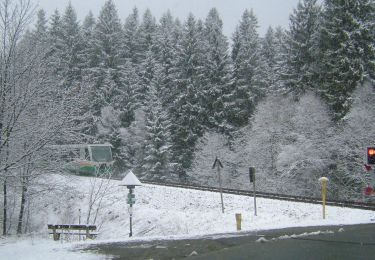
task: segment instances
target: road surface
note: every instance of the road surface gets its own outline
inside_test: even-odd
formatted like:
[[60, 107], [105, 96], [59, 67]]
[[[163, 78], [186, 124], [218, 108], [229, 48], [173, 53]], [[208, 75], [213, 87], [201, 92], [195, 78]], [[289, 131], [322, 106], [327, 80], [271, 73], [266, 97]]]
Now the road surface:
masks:
[[173, 240], [161, 240], [141, 242], [123, 242], [93, 245], [86, 250], [98, 252], [105, 255], [110, 259], [180, 259], [184, 258], [201, 259], [320, 259], [375, 259], [375, 224], [365, 224], [367, 225], [344, 226], [291, 228], [285, 229], [253, 232], [249, 233], [240, 233], [202, 237], [195, 239]]

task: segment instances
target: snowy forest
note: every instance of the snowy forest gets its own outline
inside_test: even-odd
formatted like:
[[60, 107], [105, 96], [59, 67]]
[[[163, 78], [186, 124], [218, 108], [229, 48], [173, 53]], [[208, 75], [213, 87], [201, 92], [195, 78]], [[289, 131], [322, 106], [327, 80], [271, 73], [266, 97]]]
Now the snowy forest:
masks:
[[[24, 232], [27, 200], [54, 190], [43, 181], [52, 173], [59, 173], [61, 159], [46, 148], [50, 145], [97, 143], [110, 143], [115, 161], [115, 174], [119, 176], [131, 169], [140, 179], [190, 183], [218, 186], [218, 179], [212, 165], [217, 155], [223, 163], [223, 182], [225, 187], [250, 189], [248, 167], [255, 166], [257, 185], [263, 191], [310, 196], [319, 196], [318, 177], [325, 176], [329, 178], [329, 195], [331, 199], [359, 199], [371, 176], [363, 169], [365, 146], [374, 144], [375, 90], [375, 2], [371, 0], [301, 0], [290, 15], [289, 28], [269, 27], [265, 35], [259, 35], [257, 16], [252, 9], [244, 10], [231, 37], [226, 37], [222, 31], [223, 23], [217, 10], [212, 8], [204, 19], [197, 19], [192, 13], [183, 21], [168, 11], [157, 21], [149, 9], [140, 15], [136, 6], [128, 17], [120, 17], [112, 0], [107, 0], [96, 18], [91, 12], [80, 22], [72, 5], [66, 6], [65, 11], [48, 15], [42, 10], [37, 10], [31, 0], [0, 0], [0, 170], [2, 209], [2, 218], [18, 214], [17, 232]], [[6, 211], [11, 203], [21, 205], [16, 212]]]

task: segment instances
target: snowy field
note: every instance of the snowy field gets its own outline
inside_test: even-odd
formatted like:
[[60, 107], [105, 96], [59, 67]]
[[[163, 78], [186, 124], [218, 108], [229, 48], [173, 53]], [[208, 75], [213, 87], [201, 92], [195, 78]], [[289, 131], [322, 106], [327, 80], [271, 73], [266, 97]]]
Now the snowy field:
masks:
[[0, 259], [101, 259], [101, 256], [90, 253], [73, 252], [74, 247], [84, 244], [117, 241], [164, 239], [176, 239], [198, 237], [202, 235], [210, 235], [236, 232], [235, 213], [242, 213], [242, 232], [291, 227], [331, 225], [369, 223], [375, 222], [375, 212], [370, 211], [327, 206], [327, 218], [322, 220], [322, 206], [320, 205], [271, 200], [261, 198], [257, 198], [257, 216], [254, 216], [253, 197], [224, 194], [225, 213], [221, 213], [220, 195], [217, 193], [158, 186], [144, 185], [135, 189], [136, 200], [133, 217], [133, 238], [129, 238], [129, 218], [126, 200], [128, 191], [125, 187], [119, 186], [120, 181], [112, 181], [108, 183], [101, 183], [106, 189], [106, 194], [102, 197], [100, 210], [95, 222], [99, 229], [99, 235], [95, 241], [63, 241], [55, 242], [48, 235], [47, 224], [78, 224], [80, 219], [83, 224], [86, 218], [89, 193], [93, 187], [99, 187], [100, 183], [90, 178], [78, 177], [71, 178], [54, 176], [54, 183], [60, 182], [70, 186], [59, 194], [59, 198], [49, 199], [55, 202], [47, 204], [44, 197], [34, 204], [39, 205], [38, 214], [33, 220], [33, 224], [37, 231], [31, 236], [16, 239], [15, 237], [0, 240]]

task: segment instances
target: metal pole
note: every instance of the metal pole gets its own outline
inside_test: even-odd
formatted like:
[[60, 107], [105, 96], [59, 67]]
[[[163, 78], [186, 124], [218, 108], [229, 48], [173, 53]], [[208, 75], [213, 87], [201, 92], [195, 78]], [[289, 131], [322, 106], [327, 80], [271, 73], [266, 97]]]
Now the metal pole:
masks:
[[256, 180], [255, 175], [255, 169], [254, 167], [250, 167], [249, 169], [249, 173], [250, 183], [252, 182], [253, 183], [253, 187], [254, 203], [254, 215], [257, 216], [256, 198], [256, 193], [255, 178]]
[[129, 237], [132, 237], [132, 205], [130, 205], [130, 213], [131, 211], [130, 216], [130, 230]]
[[326, 217], [326, 213], [325, 209], [326, 205], [326, 195], [327, 183], [328, 182], [324, 181], [322, 183], [322, 196], [323, 212], [323, 219], [327, 218]]
[[[79, 226], [81, 223], [81, 209], [79, 209]], [[79, 235], [79, 242], [81, 239], [81, 235]]]
[[255, 178], [253, 184], [254, 199], [254, 215], [257, 216], [257, 212], [256, 199], [256, 193], [255, 182]]
[[222, 213], [224, 213], [224, 205], [223, 200], [222, 185], [221, 179], [220, 166], [218, 162], [217, 167], [219, 180], [220, 190], [221, 199], [222, 209]]
[[[132, 215], [133, 211], [132, 207], [132, 203], [130, 203], [129, 213], [130, 217], [130, 230], [129, 237], [132, 237]], [[129, 195], [130, 199], [131, 201], [131, 194], [133, 193], [133, 189], [130, 188], [129, 191], [130, 197]]]

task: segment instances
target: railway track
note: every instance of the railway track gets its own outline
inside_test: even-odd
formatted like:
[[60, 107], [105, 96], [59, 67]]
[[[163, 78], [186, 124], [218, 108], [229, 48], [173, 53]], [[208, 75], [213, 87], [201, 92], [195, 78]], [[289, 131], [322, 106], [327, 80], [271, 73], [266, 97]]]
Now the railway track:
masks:
[[[297, 196], [281, 194], [263, 192], [257, 191], [255, 196], [259, 197], [273, 199], [290, 201], [297, 202], [311, 203], [316, 204], [321, 204], [322, 202], [321, 198], [317, 198], [302, 196]], [[173, 187], [206, 191], [216, 192], [220, 192], [220, 189], [216, 187], [204, 186], [189, 184], [173, 183], [165, 182], [161, 182], [142, 180], [142, 183], [156, 185]], [[371, 210], [375, 211], [375, 203], [370, 203], [350, 201], [332, 200], [328, 200], [325, 205], [362, 209]], [[222, 188], [223, 193], [239, 195], [248, 196], [253, 196], [253, 191], [237, 189]]]

